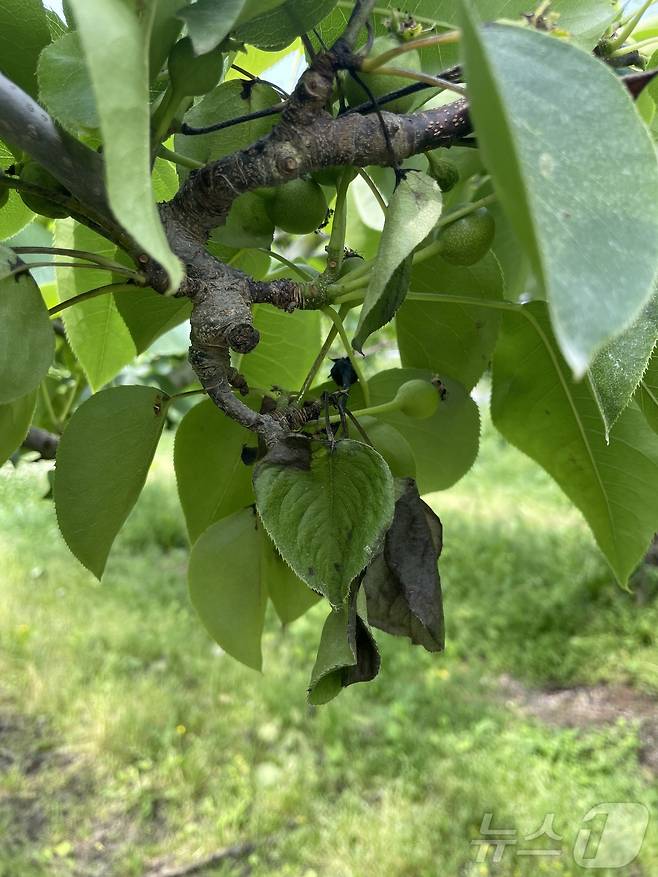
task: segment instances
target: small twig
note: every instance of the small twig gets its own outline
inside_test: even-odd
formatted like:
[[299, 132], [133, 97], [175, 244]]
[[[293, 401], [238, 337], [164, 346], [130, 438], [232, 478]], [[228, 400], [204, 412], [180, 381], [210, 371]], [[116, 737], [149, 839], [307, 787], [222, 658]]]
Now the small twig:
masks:
[[[91, 262], [97, 263], [98, 265], [113, 271], [123, 271], [130, 270], [126, 266], [108, 259], [97, 254], [81, 250], [55, 247], [37, 246], [12, 246], [11, 249], [17, 254], [46, 254], [67, 256], [67, 257], [84, 259]], [[31, 263], [24, 263], [28, 265]]]
[[52, 316], [67, 308], [84, 301], [103, 295], [126, 291], [132, 291], [140, 287], [135, 283], [116, 283], [107, 285], [83, 292], [76, 296], [61, 302], [49, 309], [48, 314]]
[[388, 207], [381, 193], [372, 178], [363, 168], [358, 169], [358, 174], [368, 186], [383, 212], [386, 215]]
[[344, 327], [342, 318], [339, 313], [329, 306], [321, 310], [335, 325], [344, 347], [346, 353], [359, 380], [363, 395], [365, 405], [369, 408], [370, 402], [368, 385], [359, 361], [350, 342]]
[[376, 0], [357, 0], [353, 7], [352, 13], [348, 23], [342, 35], [335, 45], [341, 44], [344, 48], [353, 49], [356, 43], [359, 33], [363, 27], [365, 27], [371, 13], [376, 5]]
[[232, 69], [250, 79], [255, 84], [262, 84], [270, 87], [283, 97], [284, 99], [288, 99], [290, 96], [287, 91], [277, 84], [271, 81], [263, 79], [260, 77], [235, 64], [232, 64]]
[[464, 85], [447, 80], [440, 77], [395, 67], [381, 66], [371, 72], [378, 74], [410, 79], [438, 88], [452, 91], [463, 97], [466, 93], [466, 88]]
[[284, 109], [287, 105], [287, 101], [282, 101], [281, 103], [265, 109], [257, 111], [207, 126], [199, 127], [188, 126], [184, 121], [181, 126], [181, 133], [187, 136], [196, 136], [211, 133], [222, 130], [241, 124], [282, 113]]
[[65, 268], [95, 270], [110, 271], [116, 274], [120, 274], [136, 280], [143, 280], [143, 278], [135, 271], [124, 266], [108, 268], [107, 266], [101, 264], [78, 262], [66, 262], [37, 261], [33, 262], [22, 262], [7, 273], [3, 272], [3, 277], [12, 276], [31, 271], [36, 268]]

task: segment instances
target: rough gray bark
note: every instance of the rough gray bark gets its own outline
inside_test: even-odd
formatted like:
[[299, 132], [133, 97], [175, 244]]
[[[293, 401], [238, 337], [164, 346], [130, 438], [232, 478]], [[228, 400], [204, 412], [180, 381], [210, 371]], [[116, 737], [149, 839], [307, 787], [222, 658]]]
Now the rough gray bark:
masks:
[[[332, 165], [364, 166], [396, 164], [420, 151], [448, 145], [472, 132], [466, 102], [461, 100], [435, 110], [404, 116], [386, 112], [363, 115], [352, 113], [335, 119], [327, 111], [337, 71], [359, 69], [360, 58], [352, 52], [358, 34], [374, 4], [371, 0], [358, 0], [344, 34], [329, 51], [319, 54], [302, 76], [279, 121], [270, 134], [253, 145], [191, 173], [172, 201], [160, 205], [160, 215], [172, 249], [185, 265], [187, 275], [177, 293], [192, 300], [190, 361], [206, 391], [218, 407], [245, 427], [259, 434], [268, 445], [278, 441], [293, 425], [298, 426], [310, 415], [295, 408], [273, 414], [256, 414], [236, 397], [234, 389], [247, 393], [246, 382], [230, 365], [230, 352], [248, 353], [258, 344], [259, 336], [252, 323], [251, 305], [267, 302], [286, 311], [320, 307], [327, 301], [323, 277], [306, 284], [291, 280], [259, 282], [214, 258], [205, 247], [211, 230], [224, 223], [234, 200], [245, 191], [280, 185], [313, 171]], [[154, 290], [164, 292], [168, 282], [162, 268], [147, 257], [116, 223], [106, 203], [101, 157], [62, 132], [39, 105], [0, 75], [0, 138], [30, 154], [68, 188], [81, 207], [75, 216], [127, 250]]]

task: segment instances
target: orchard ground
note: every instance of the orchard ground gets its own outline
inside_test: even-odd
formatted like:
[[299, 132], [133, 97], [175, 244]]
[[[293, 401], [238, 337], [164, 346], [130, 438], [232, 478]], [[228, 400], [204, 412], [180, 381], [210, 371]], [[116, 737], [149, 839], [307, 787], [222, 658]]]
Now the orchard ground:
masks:
[[[626, 868], [596, 874], [650, 877], [658, 872], [658, 569], [647, 568], [635, 578], [633, 595], [617, 588], [581, 517], [542, 471], [484, 426], [483, 455], [459, 486], [430, 498], [444, 522], [446, 543], [441, 565], [447, 617], [447, 653], [436, 657], [378, 633], [386, 673], [368, 686], [353, 686], [327, 707], [310, 709], [303, 699], [323, 611], [320, 606], [285, 632], [269, 617], [263, 677], [246, 669], [215, 649], [189, 606], [185, 588], [186, 536], [171, 469], [171, 435], [165, 436], [144, 494], [117, 543], [101, 586], [76, 563], [58, 535], [43, 463], [0, 471], [0, 876], [176, 875], [219, 850], [241, 844], [230, 855], [198, 872], [204, 875], [409, 875], [582, 875], [570, 852], [587, 810], [600, 802], [641, 802], [654, 813], [640, 857]], [[499, 863], [474, 863], [485, 813], [492, 813], [492, 827], [518, 832]], [[551, 812], [558, 841], [545, 837], [523, 844]], [[520, 848], [560, 849], [561, 856], [519, 856]]]

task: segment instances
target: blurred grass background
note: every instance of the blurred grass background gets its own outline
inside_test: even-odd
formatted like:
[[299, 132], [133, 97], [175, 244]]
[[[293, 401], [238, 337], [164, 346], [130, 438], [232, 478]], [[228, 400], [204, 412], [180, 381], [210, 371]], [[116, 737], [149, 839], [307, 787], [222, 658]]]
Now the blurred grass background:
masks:
[[[319, 606], [286, 631], [269, 617], [264, 645], [265, 673], [261, 676], [242, 667], [215, 648], [194, 616], [185, 592], [186, 535], [173, 480], [171, 435], [165, 436], [144, 492], [115, 547], [102, 586], [77, 564], [58, 535], [43, 464], [2, 468], [0, 481], [0, 876], [45, 875], [161, 875], [176, 864], [188, 865], [227, 845], [254, 842], [254, 851], [198, 873], [205, 875], [396, 875], [400, 877], [583, 874], [569, 853], [585, 812], [600, 801], [640, 801], [658, 814], [657, 780], [641, 762], [638, 725], [630, 718], [606, 726], [554, 727], [526, 715], [500, 693], [503, 673], [534, 689], [604, 683], [623, 684], [649, 696], [658, 694], [658, 576], [653, 568], [642, 571], [629, 594], [616, 587], [582, 519], [542, 470], [502, 441], [485, 422], [482, 453], [473, 471], [455, 488], [429, 498], [445, 524], [445, 548], [441, 563], [447, 622], [447, 653], [433, 656], [378, 633], [383, 669], [375, 683], [353, 686], [327, 707], [309, 709], [304, 696], [324, 613]], [[484, 813], [493, 812], [493, 826], [518, 830], [519, 847], [551, 811], [563, 845], [541, 839], [525, 846], [563, 849], [559, 858], [517, 856], [512, 846], [497, 863], [473, 863]], [[653, 820], [639, 860], [613, 875], [652, 877], [658, 873], [658, 824]]]

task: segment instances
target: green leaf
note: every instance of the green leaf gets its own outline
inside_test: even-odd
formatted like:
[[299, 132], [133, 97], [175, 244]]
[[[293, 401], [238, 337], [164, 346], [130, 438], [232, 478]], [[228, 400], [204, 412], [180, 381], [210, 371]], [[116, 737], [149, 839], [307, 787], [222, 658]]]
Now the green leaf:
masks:
[[183, 0], [155, 0], [155, 4], [151, 4], [153, 8], [153, 17], [149, 42], [149, 82], [154, 82], [161, 71], [172, 47], [176, 41], [182, 29], [183, 22], [177, 15], [183, 5]]
[[[401, 432], [411, 447], [417, 465], [416, 478], [421, 494], [448, 488], [469, 471], [478, 454], [480, 426], [479, 413], [476, 404], [462, 386], [449, 378], [440, 375], [446, 389], [446, 397], [439, 405], [437, 412], [430, 418], [418, 420], [396, 411], [376, 417], [392, 425]], [[398, 388], [408, 380], [419, 378], [427, 380], [432, 378], [432, 373], [425, 370], [407, 368], [386, 370], [375, 375], [369, 382], [372, 405], [382, 404], [394, 398]]]
[[[246, 85], [242, 79], [223, 83], [207, 95], [187, 112], [184, 119], [185, 123], [193, 127], [202, 127], [259, 111], [280, 103], [281, 97], [270, 87], [262, 84]], [[212, 160], [216, 160], [245, 147], [267, 134], [278, 119], [274, 116], [251, 121], [200, 137], [177, 134], [175, 138], [175, 150], [204, 164]]]
[[96, 129], [100, 124], [92, 85], [81, 47], [79, 35], [74, 31], [66, 34], [45, 48], [39, 59], [38, 72], [40, 101], [57, 121], [68, 130], [75, 134], [80, 129]]
[[105, 390], [91, 397], [75, 411], [62, 437], [58, 448], [54, 494], [59, 527], [69, 547], [78, 560], [100, 580], [112, 545], [140, 494], [166, 420], [167, 399], [155, 388], [135, 386], [122, 386]]
[[162, 335], [189, 318], [191, 313], [192, 305], [189, 299], [162, 296], [151, 289], [136, 288], [132, 290], [114, 293], [113, 297], [119, 314], [130, 334], [137, 354], [144, 352]]
[[607, 437], [622, 412], [630, 401], [646, 370], [658, 337], [658, 295], [654, 295], [632, 327], [604, 348], [594, 361], [588, 375], [596, 401], [602, 415]]
[[[25, 396], [36, 388], [49, 369], [54, 353], [54, 335], [47, 311], [37, 284], [27, 272], [0, 279], [0, 404], [11, 402]], [[20, 262], [17, 256], [6, 247], [0, 245], [0, 276], [5, 272], [13, 269]]]
[[150, 160], [149, 62], [146, 52], [154, 13], [154, 0], [150, 0], [143, 23], [130, 6], [121, 0], [71, 0], [77, 26], [95, 94], [103, 143], [107, 186], [110, 205], [117, 220], [136, 241], [168, 271], [171, 291], [177, 288], [183, 276], [181, 264], [171, 252], [155, 205], [151, 181]]
[[467, 268], [451, 265], [437, 256], [414, 266], [411, 281], [412, 292], [466, 296], [474, 298], [474, 305], [436, 302], [406, 301], [397, 314], [396, 324], [399, 350], [403, 366], [421, 368], [452, 377], [470, 391], [487, 368], [497, 339], [500, 323], [500, 312], [490, 307], [477, 307], [478, 300], [486, 302], [503, 300], [503, 281], [497, 261], [493, 255], [489, 254], [479, 262]]
[[7, 202], [0, 210], [0, 240], [6, 240], [12, 237], [28, 225], [34, 219], [34, 213], [24, 204], [17, 191], [9, 191], [9, 198]]
[[295, 391], [300, 387], [314, 360], [321, 343], [321, 324], [319, 311], [297, 311], [289, 314], [266, 304], [253, 307], [254, 324], [261, 334], [261, 340], [254, 351], [240, 358], [238, 366], [250, 385], [268, 389], [274, 385]]
[[0, 404], [0, 467], [21, 444], [25, 438], [31, 425], [36, 405], [37, 390], [34, 390], [27, 395], [6, 404]]
[[655, 349], [649, 363], [646, 371], [636, 391], [634, 398], [654, 432], [658, 433], [658, 349]]
[[352, 440], [339, 441], [333, 448], [323, 445], [313, 446], [303, 436], [293, 436], [270, 450], [254, 471], [254, 485], [258, 510], [265, 526], [281, 554], [301, 579], [315, 590], [325, 595], [334, 606], [341, 606], [347, 595], [351, 582], [371, 560], [393, 516], [393, 482], [389, 469], [379, 454], [364, 444]]
[[174, 461], [179, 495], [186, 521], [190, 540], [192, 544], [214, 522], [231, 514], [254, 502], [253, 491], [251, 485], [251, 469], [242, 462], [241, 453], [243, 446], [251, 441], [251, 436], [247, 431], [218, 410], [210, 400], [205, 400], [189, 411], [181, 421], [176, 434], [174, 454]]
[[235, 34], [237, 40], [270, 50], [276, 50], [284, 48], [295, 38], [313, 29], [336, 5], [337, 0], [288, 0], [280, 6], [254, 18], [238, 27]]
[[267, 592], [260, 575], [260, 536], [257, 517], [253, 509], [245, 509], [215, 523], [204, 532], [193, 547], [190, 558], [188, 578], [190, 599], [210, 635], [228, 654], [247, 666], [260, 671], [262, 667], [261, 641], [267, 598]]
[[621, 583], [625, 583], [642, 556], [658, 525], [658, 436], [651, 430], [635, 403], [628, 406], [618, 419], [607, 445], [598, 408], [588, 381], [573, 383], [564, 359], [560, 356], [550, 327], [545, 303], [538, 302], [505, 315], [501, 337], [494, 356], [492, 414], [494, 423], [505, 438], [541, 465], [556, 481], [583, 514], [591, 528], [598, 544]]
[[[598, 351], [636, 319], [652, 293], [658, 247], [658, 166], [655, 149], [624, 85], [604, 63], [569, 44], [531, 29], [498, 25], [480, 29], [469, 10], [463, 17], [463, 45], [472, 113], [478, 138], [497, 193], [544, 287], [558, 344], [577, 377], [582, 377]], [[623, 198], [610, 197], [621, 188]]]
[[0, 5], [0, 73], [7, 77], [35, 99], [38, 92], [36, 75], [37, 63], [42, 49], [50, 43], [51, 39], [46, 14], [40, 0], [1, 0]]
[[386, 535], [384, 551], [370, 565], [362, 582], [367, 597], [368, 619], [370, 624], [393, 635], [409, 637], [412, 643], [422, 645], [426, 650], [434, 652], [443, 650], [445, 643], [442, 595], [437, 563], [442, 547], [442, 525], [437, 515], [420, 498], [413, 479], [404, 479], [396, 484], [399, 495], [396, 502], [393, 523]]
[[261, 576], [273, 605], [282, 624], [287, 625], [293, 622], [307, 612], [320, 598], [318, 594], [313, 591], [297, 577], [289, 565], [285, 563], [266, 532], [261, 529]]
[[358, 682], [370, 681], [379, 673], [380, 663], [379, 653], [368, 627], [356, 610], [356, 600], [352, 598], [349, 604], [338, 609], [332, 609], [325, 622], [322, 632], [316, 660], [311, 676], [308, 692], [308, 700], [313, 706], [327, 703], [339, 694], [342, 688]]
[[[92, 390], [97, 390], [115, 377], [121, 370], [135, 358], [137, 351], [134, 341], [118, 310], [114, 295], [108, 293], [66, 308], [62, 313], [68, 340], [86, 375]], [[69, 219], [55, 222], [55, 246], [92, 252], [110, 259], [115, 258], [116, 248], [114, 244], [87, 228]], [[83, 292], [112, 283], [113, 278], [110, 272], [83, 268], [74, 270], [63, 268], [57, 270], [57, 286], [59, 301], [67, 300]]]
[[185, 7], [178, 13], [178, 17], [187, 25], [188, 32], [197, 55], [208, 53], [217, 47], [229, 34], [238, 20], [247, 0], [198, 0], [194, 5]]
[[411, 267], [408, 258], [416, 247], [424, 240], [436, 224], [441, 214], [442, 206], [441, 192], [435, 180], [422, 173], [410, 172], [398, 185], [389, 203], [385, 224], [382, 232], [377, 259], [370, 279], [355, 336], [351, 344], [360, 352], [368, 336], [391, 320], [406, 295]]

